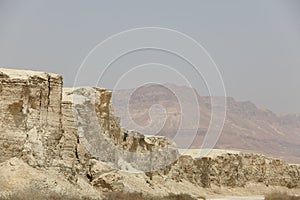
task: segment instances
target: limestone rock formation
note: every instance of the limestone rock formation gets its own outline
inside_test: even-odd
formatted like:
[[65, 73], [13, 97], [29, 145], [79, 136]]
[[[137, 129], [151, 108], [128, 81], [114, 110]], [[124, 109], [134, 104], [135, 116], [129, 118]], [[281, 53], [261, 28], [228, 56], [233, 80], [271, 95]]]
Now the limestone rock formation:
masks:
[[300, 167], [296, 165], [290, 165], [283, 161], [270, 158], [257, 154], [241, 153], [237, 154], [227, 153], [211, 158], [206, 157], [200, 158], [193, 158], [190, 156], [181, 156], [175, 164], [171, 166], [166, 174], [176, 181], [186, 180], [202, 187], [212, 187], [210, 185], [230, 187], [244, 187], [248, 183], [262, 183], [268, 186], [283, 186], [289, 188], [293, 188], [300, 187]]
[[57, 145], [62, 136], [61, 125], [61, 105], [62, 77], [51, 73], [39, 73], [27, 71], [23, 71], [4, 69], [0, 69], [0, 126], [0, 161], [2, 162], [13, 157], [21, 157], [25, 160], [32, 166], [37, 166], [41, 167], [52, 166], [55, 159], [58, 159], [58, 152]]
[[158, 195], [165, 195], [169, 193], [189, 193], [196, 196], [205, 193], [214, 193], [215, 188], [228, 187], [247, 187], [248, 183], [262, 184], [266, 187], [282, 187], [293, 188], [299, 191], [300, 185], [300, 166], [290, 165], [282, 161], [254, 154], [225, 154], [210, 158], [193, 158], [189, 156], [179, 156], [176, 146], [168, 138], [155, 136], [145, 136], [138, 132], [122, 129], [120, 125], [120, 119], [114, 115], [111, 103], [111, 92], [101, 88], [84, 88], [62, 89], [62, 76], [48, 73], [4, 69], [0, 68], [0, 176], [0, 195], [9, 192], [25, 187], [33, 186], [41, 189], [61, 192], [68, 191], [82, 196], [86, 195], [99, 198], [105, 193], [113, 191], [141, 192]]
[[[110, 101], [111, 96], [111, 92], [104, 89], [96, 88], [78, 88], [76, 89], [64, 89], [63, 102], [62, 100], [63, 107], [62, 111], [63, 115], [63, 127], [66, 125], [64, 129], [65, 135], [77, 136], [78, 140], [77, 143], [83, 144], [81, 149], [85, 148], [90, 156], [99, 160], [111, 163], [115, 168], [126, 170], [149, 171], [157, 170], [174, 162], [178, 157], [178, 151], [175, 145], [171, 141], [164, 137], [145, 136], [137, 132], [121, 129], [119, 119], [113, 115], [112, 108]], [[79, 154], [83, 154], [77, 152], [79, 160], [83, 160]], [[74, 150], [75, 145], [72, 144]]]

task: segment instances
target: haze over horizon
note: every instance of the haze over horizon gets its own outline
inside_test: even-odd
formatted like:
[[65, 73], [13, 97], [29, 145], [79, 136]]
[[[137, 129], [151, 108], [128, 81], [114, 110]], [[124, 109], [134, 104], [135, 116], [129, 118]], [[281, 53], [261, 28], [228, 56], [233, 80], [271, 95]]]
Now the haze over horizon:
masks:
[[[227, 96], [231, 96], [240, 101], [251, 101], [260, 107], [269, 109], [277, 113], [300, 113], [300, 95], [299, 91], [300, 81], [300, 2], [295, 0], [281, 1], [228, 1], [224, 2], [216, 1], [192, 1], [188, 4], [180, 1], [157, 1], [145, 2], [133, 1], [129, 3], [121, 2], [117, 3], [100, 1], [89, 2], [79, 1], [39, 1], [31, 0], [24, 2], [18, 1], [0, 0], [0, 67], [54, 72], [63, 75], [65, 86], [73, 86], [78, 68], [86, 56], [96, 45], [110, 36], [125, 30], [140, 27], [162, 27], [176, 30], [186, 34], [193, 38], [203, 45], [216, 63], [224, 80]], [[114, 65], [113, 73], [120, 73], [121, 67], [129, 69], [136, 65], [156, 61], [166, 62], [170, 66], [185, 72], [187, 77], [192, 77], [193, 72], [187, 70], [187, 64], [171, 56], [161, 52], [149, 51], [130, 55]], [[156, 65], [152, 71], [148, 68], [130, 75], [122, 83], [122, 88], [129, 88], [136, 87], [139, 79], [155, 78], [180, 85], [185, 83], [178, 81], [176, 73], [173, 75]], [[80, 84], [85, 85], [94, 85], [93, 73], [87, 74]], [[94, 61], [95, 74], [104, 69]], [[199, 79], [199, 89], [203, 88], [203, 81]]]

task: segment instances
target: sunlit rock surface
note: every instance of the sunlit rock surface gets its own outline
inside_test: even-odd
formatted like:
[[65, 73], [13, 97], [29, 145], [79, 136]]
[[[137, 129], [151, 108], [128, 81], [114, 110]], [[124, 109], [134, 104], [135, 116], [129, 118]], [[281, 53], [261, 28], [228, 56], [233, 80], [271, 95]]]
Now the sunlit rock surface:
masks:
[[[4, 69], [0, 68], [0, 176], [0, 194], [8, 193], [20, 189], [21, 184], [24, 187], [36, 187], [42, 190], [67, 191], [80, 195], [86, 195], [101, 198], [104, 193], [112, 191], [142, 192], [157, 195], [165, 195], [169, 193], [188, 193], [195, 196], [200, 195], [228, 194], [235, 193], [255, 193], [259, 194], [277, 188], [292, 188], [288, 190], [296, 193], [300, 187], [300, 171], [299, 166], [288, 164], [282, 161], [265, 157], [261, 155], [240, 153], [227, 153], [205, 158], [193, 158], [189, 155], [179, 156], [178, 151], [174, 143], [165, 137], [151, 136], [145, 136], [141, 133], [123, 129], [120, 125], [120, 119], [114, 115], [111, 103], [111, 91], [100, 88], [82, 88], [62, 89], [62, 76], [49, 73]], [[254, 189], [258, 185], [261, 190]], [[234, 192], [229, 188], [235, 188]]]

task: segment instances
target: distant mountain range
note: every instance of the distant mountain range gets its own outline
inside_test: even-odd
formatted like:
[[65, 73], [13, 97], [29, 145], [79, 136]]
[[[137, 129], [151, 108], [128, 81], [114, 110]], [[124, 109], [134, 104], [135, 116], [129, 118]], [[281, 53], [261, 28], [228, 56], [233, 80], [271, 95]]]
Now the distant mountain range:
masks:
[[[194, 89], [185, 86], [167, 85], [157, 85], [151, 84], [135, 89], [122, 90], [114, 91], [112, 100], [116, 116], [120, 116], [122, 126], [128, 129], [136, 129], [137, 125], [140, 127], [147, 127], [142, 130], [144, 134], [154, 134], [167, 136], [172, 139], [176, 136], [176, 143], [179, 148], [190, 143], [190, 148], [200, 148], [207, 131], [211, 117], [211, 108], [210, 97], [204, 96], [200, 96]], [[230, 97], [227, 97], [227, 113], [225, 123], [220, 137], [215, 147], [219, 149], [227, 149], [261, 153], [270, 156], [281, 158], [291, 163], [300, 163], [300, 116], [292, 114], [288, 115], [278, 115], [269, 110], [257, 108], [252, 102], [239, 102]], [[195, 109], [199, 104], [200, 119], [197, 117], [199, 113], [195, 113]], [[190, 137], [194, 137], [192, 143]], [[199, 122], [195, 123], [195, 120], [199, 120]], [[185, 123], [181, 123], [183, 119]]]

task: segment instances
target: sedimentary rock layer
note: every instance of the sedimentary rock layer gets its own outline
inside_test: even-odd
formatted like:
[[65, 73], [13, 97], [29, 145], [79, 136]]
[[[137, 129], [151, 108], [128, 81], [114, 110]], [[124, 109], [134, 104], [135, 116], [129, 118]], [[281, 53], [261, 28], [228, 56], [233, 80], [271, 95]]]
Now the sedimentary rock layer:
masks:
[[236, 154], [234, 153], [227, 153], [211, 158], [206, 157], [200, 158], [193, 158], [190, 156], [181, 156], [178, 161], [162, 172], [157, 172], [150, 175], [155, 176], [167, 176], [177, 181], [186, 180], [199, 186], [208, 188], [212, 185], [230, 187], [244, 187], [248, 183], [262, 183], [268, 186], [282, 186], [290, 188], [300, 187], [300, 167], [296, 165], [291, 165], [281, 160], [269, 158], [259, 154], [243, 153]]
[[63, 102], [62, 101], [63, 124], [65, 135], [70, 135], [69, 132], [72, 132], [73, 137], [77, 135], [79, 143], [82, 143], [91, 156], [99, 160], [111, 163], [118, 169], [126, 170], [145, 171], [149, 171], [158, 170], [163, 167], [172, 163], [178, 158], [178, 151], [174, 144], [171, 141], [164, 137], [145, 136], [137, 132], [121, 129], [119, 118], [115, 117], [112, 111], [113, 110], [110, 102], [112, 93], [104, 89], [96, 88], [77, 88], [75, 89], [64, 89]]
[[[112, 92], [101, 88], [81, 88], [65, 89], [62, 93], [62, 76], [48, 73], [4, 69], [0, 68], [0, 156], [1, 170], [6, 173], [5, 167], [10, 165], [21, 173], [22, 166], [27, 165], [26, 171], [34, 170], [29, 174], [37, 174], [47, 172], [48, 176], [60, 174], [63, 181], [68, 180], [75, 187], [82, 187], [100, 192], [117, 191], [123, 190], [167, 194], [171, 192], [193, 192], [200, 188], [224, 187], [243, 187], [250, 183], [259, 183], [269, 186], [283, 186], [289, 188], [300, 188], [300, 166], [290, 165], [282, 161], [254, 154], [226, 154], [210, 158], [193, 158], [189, 156], [178, 156], [178, 151], [175, 145], [165, 137], [153, 136], [145, 136], [135, 131], [129, 131], [121, 128], [120, 119], [114, 116], [111, 101]], [[1, 184], [8, 184], [11, 179], [3, 179]], [[44, 182], [40, 178], [35, 177], [40, 182]], [[136, 172], [133, 175], [127, 172]]]
[[41, 73], [26, 71], [4, 69], [0, 69], [0, 157], [0, 161], [2, 162], [12, 157], [21, 157], [33, 166], [49, 166], [53, 164], [53, 160], [57, 159], [58, 154], [56, 146], [62, 136], [61, 127], [61, 106], [62, 76], [49, 73]]

